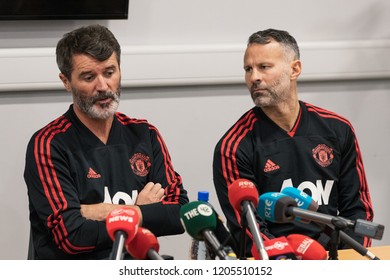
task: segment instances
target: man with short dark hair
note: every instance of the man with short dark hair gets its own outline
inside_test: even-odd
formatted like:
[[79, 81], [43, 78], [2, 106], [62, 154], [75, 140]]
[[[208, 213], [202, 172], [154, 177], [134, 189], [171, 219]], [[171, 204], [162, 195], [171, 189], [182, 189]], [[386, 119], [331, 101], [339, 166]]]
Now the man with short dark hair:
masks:
[[[300, 53], [296, 40], [285, 30], [268, 29], [252, 34], [249, 38], [244, 57], [245, 82], [256, 106], [247, 112], [225, 133], [215, 147], [213, 169], [215, 187], [221, 207], [227, 219], [228, 225], [238, 243], [240, 243], [240, 216], [228, 202], [228, 186], [237, 179], [244, 178], [254, 182], [260, 195], [267, 192], [281, 192], [284, 187], [292, 186], [308, 193], [319, 205], [318, 212], [336, 216], [341, 216], [352, 220], [361, 219], [372, 221], [373, 211], [361, 154], [354, 130], [350, 122], [342, 116], [299, 100], [297, 82], [301, 69]], [[279, 224], [259, 220], [261, 229], [266, 237], [278, 237], [296, 233], [303, 234], [320, 241], [323, 229], [314, 223], [306, 224], [295, 222]], [[349, 231], [350, 235], [366, 247], [372, 241], [366, 237], [358, 236]], [[249, 238], [246, 254], [250, 255], [251, 242]]]

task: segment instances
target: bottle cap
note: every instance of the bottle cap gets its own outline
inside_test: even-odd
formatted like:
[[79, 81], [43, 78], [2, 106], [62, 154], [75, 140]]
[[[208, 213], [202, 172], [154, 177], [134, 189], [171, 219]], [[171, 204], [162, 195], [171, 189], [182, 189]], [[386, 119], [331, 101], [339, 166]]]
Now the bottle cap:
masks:
[[198, 194], [198, 201], [203, 201], [207, 202], [209, 199], [209, 192], [207, 191], [199, 191]]

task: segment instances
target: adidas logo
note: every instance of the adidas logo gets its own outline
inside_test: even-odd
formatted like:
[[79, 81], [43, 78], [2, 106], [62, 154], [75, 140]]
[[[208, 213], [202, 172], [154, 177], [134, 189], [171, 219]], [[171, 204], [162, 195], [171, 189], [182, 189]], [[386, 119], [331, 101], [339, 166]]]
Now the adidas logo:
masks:
[[264, 172], [268, 173], [269, 172], [274, 171], [281, 168], [280, 167], [280, 166], [276, 164], [272, 161], [269, 158], [266, 163], [264, 168]]
[[94, 178], [94, 179], [102, 177], [101, 176], [101, 175], [97, 173], [91, 168], [90, 167], [87, 175], [87, 178]]

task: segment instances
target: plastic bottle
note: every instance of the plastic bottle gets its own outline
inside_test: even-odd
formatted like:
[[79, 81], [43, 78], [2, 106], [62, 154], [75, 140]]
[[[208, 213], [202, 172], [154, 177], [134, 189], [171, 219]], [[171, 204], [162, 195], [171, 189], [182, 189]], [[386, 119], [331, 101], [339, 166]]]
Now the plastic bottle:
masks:
[[[204, 260], [211, 259], [209, 252], [206, 246], [205, 241], [195, 240], [197, 239], [192, 238], [190, 248], [189, 254], [189, 258], [192, 260]], [[208, 202], [209, 198], [209, 192], [205, 191], [199, 191], [198, 194], [198, 201], [201, 201]]]

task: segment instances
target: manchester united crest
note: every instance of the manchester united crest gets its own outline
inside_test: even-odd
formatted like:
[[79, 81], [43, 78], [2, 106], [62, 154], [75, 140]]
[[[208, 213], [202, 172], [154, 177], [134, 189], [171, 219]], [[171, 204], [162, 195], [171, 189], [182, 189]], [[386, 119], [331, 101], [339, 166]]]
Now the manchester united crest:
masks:
[[332, 162], [334, 157], [333, 153], [333, 149], [328, 147], [324, 144], [319, 144], [316, 148], [312, 149], [312, 153], [315, 160], [320, 166], [325, 167], [329, 166]]
[[150, 157], [141, 153], [137, 153], [133, 155], [129, 161], [132, 170], [136, 175], [144, 177], [145, 176], [148, 174], [151, 166]]

